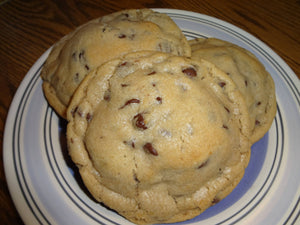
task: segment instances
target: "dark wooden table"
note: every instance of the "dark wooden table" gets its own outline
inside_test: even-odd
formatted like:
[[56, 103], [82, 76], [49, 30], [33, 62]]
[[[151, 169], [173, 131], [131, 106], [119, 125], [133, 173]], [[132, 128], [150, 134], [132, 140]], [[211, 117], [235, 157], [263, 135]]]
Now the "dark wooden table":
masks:
[[3, 133], [8, 110], [14, 95], [21, 81], [34, 63], [51, 45], [76, 27], [92, 19], [117, 11], [128, 8], [170, 8], [188, 10], [212, 16], [233, 24], [252, 34], [270, 46], [291, 68], [300, 79], [300, 1], [292, 0], [242, 0], [238, 1], [234, 0], [221, 1], [215, 0], [123, 0], [104, 0], [100, 1], [92, 0], [70, 0], [66, 1], [56, 0], [0, 0], [0, 124], [0, 144], [1, 148], [0, 175], [0, 224], [23, 224], [11, 200], [6, 182], [3, 166]]

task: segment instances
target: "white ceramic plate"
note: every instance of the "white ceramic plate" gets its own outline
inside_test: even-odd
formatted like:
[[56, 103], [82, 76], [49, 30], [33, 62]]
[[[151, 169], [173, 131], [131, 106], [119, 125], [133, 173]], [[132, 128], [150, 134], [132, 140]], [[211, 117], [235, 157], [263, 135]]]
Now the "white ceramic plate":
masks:
[[[277, 115], [269, 132], [258, 142], [252, 148], [252, 157], [244, 177], [238, 186], [229, 196], [194, 219], [178, 224], [262, 224], [300, 224], [300, 137], [299, 133], [300, 127], [300, 81], [293, 72], [279, 56], [263, 43], [248, 33], [232, 25], [218, 19], [195, 13], [177, 10], [157, 9], [170, 15], [189, 39], [197, 37], [215, 37], [235, 43], [249, 50], [258, 57], [275, 80], [278, 109]], [[6, 123], [4, 139], [4, 157], [5, 171], [10, 192], [14, 202], [25, 224], [61, 224], [65, 225], [82, 224], [131, 224], [124, 219], [93, 200], [84, 187], [81, 182], [76, 169], [68, 157], [65, 138], [66, 123], [58, 117], [48, 105], [43, 95], [39, 74], [42, 66], [49, 53], [49, 49], [33, 66], [24, 79], [17, 92], [11, 105]]]

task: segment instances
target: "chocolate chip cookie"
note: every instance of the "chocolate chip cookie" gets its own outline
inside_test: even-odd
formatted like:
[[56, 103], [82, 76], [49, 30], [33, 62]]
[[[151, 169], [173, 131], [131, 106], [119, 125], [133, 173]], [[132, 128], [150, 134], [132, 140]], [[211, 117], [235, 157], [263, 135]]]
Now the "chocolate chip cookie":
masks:
[[165, 14], [159, 13], [149, 9], [130, 10], [126, 10], [107, 15], [89, 22], [79, 27], [74, 31], [67, 35], [55, 44], [42, 70], [41, 75], [43, 81], [43, 89], [46, 97], [49, 103], [56, 111], [61, 116], [65, 118], [66, 109], [74, 92], [86, 74], [106, 61], [119, 57], [127, 53], [142, 50], [150, 50], [167, 52], [178, 55], [190, 56], [191, 50], [185, 37], [172, 19]]
[[81, 83], [73, 97], [67, 111], [68, 126], [67, 137], [70, 156], [77, 166], [86, 186], [96, 200], [103, 203], [134, 223], [141, 224], [177, 222], [193, 218], [228, 195], [239, 182], [250, 159], [250, 123], [248, 110], [243, 97], [236, 85], [229, 76], [205, 60], [192, 60], [186, 57], [159, 52], [143, 51], [128, 54], [118, 59], [111, 60], [92, 70]]
[[247, 104], [252, 124], [252, 144], [264, 136], [269, 129], [275, 116], [277, 104], [276, 105], [275, 87], [274, 82], [270, 74], [266, 70], [260, 61], [249, 51], [231, 43], [214, 38], [199, 38], [190, 40], [189, 43], [192, 49], [192, 58], [197, 59], [205, 59], [213, 63], [222, 70], [226, 72], [234, 81], [244, 96]]

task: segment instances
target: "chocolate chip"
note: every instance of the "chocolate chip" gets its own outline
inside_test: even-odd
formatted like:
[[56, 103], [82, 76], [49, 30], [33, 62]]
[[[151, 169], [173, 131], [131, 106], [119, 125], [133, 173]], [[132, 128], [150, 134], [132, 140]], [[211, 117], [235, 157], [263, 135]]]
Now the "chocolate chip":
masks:
[[197, 74], [196, 70], [192, 67], [189, 67], [182, 70], [182, 72], [186, 75], [190, 77], [196, 77], [197, 75]]
[[157, 97], [156, 100], [160, 103], [158, 104], [162, 104], [162, 98], [161, 97]]
[[138, 99], [131, 99], [129, 100], [121, 107], [118, 109], [122, 109], [128, 105], [134, 103], [140, 103], [140, 100]]
[[83, 113], [82, 112], [79, 108], [78, 106], [76, 107], [74, 107], [76, 108], [72, 110], [71, 113], [74, 118], [75, 116], [76, 112], [80, 117], [83, 117]]
[[260, 121], [256, 120], [255, 123], [255, 125], [260, 125]]
[[155, 156], [158, 156], [158, 152], [156, 150], [152, 145], [152, 144], [148, 142], [149, 143], [147, 143], [143, 146], [143, 150], [146, 152], [151, 154]]
[[140, 183], [139, 179], [138, 179], [136, 174], [133, 175], [134, 180], [138, 183]]
[[217, 198], [217, 197], [215, 197], [212, 202], [213, 205], [218, 203], [219, 201], [220, 203], [220, 199]]
[[76, 52], [72, 53], [72, 59], [75, 61], [77, 61]]
[[247, 88], [248, 84], [248, 81], [246, 79], [245, 81], [245, 85]]
[[225, 110], [229, 113], [230, 113], [230, 110], [226, 107], [224, 105]]
[[128, 63], [126, 62], [127, 61], [123, 62], [120, 64], [119, 63], [119, 67], [124, 66]]
[[219, 82], [219, 86], [223, 88], [226, 84], [225, 82]]
[[147, 74], [148, 75], [152, 75], [156, 74], [156, 71], [153, 71]]
[[125, 87], [129, 86], [129, 84], [121, 84], [121, 87]]
[[110, 101], [111, 97], [111, 93], [109, 89], [105, 91], [103, 99], [106, 101]]
[[90, 69], [88, 65], [86, 63], [85, 68], [87, 70], [89, 70]]
[[79, 72], [75, 73], [74, 80], [77, 84], [79, 81], [79, 73], [77, 73]]
[[158, 45], [158, 49], [159, 51], [163, 51], [162, 43], [159, 43]]
[[71, 113], [73, 118], [75, 117], [75, 113], [77, 112], [78, 108], [78, 106], [76, 106], [76, 107], [72, 109]]
[[86, 119], [89, 123], [92, 119], [92, 115], [89, 113], [87, 113], [86, 118]]
[[148, 128], [145, 123], [145, 121], [143, 115], [140, 113], [139, 113], [133, 117], [133, 123], [136, 128], [144, 130]]
[[126, 38], [126, 35], [125, 34], [121, 34], [117, 37], [121, 39]]
[[135, 142], [133, 141], [128, 141], [130, 142], [124, 141], [122, 142], [126, 145], [132, 146], [130, 147], [135, 148]]
[[260, 101], [256, 103], [257, 106], [261, 105], [261, 102]]
[[228, 129], [228, 126], [224, 125], [223, 126], [224, 129]]
[[79, 59], [81, 60], [85, 60], [85, 52], [83, 49], [79, 54]]
[[207, 159], [206, 161], [199, 165], [198, 168], [199, 169], [200, 169], [207, 165], [208, 161]]

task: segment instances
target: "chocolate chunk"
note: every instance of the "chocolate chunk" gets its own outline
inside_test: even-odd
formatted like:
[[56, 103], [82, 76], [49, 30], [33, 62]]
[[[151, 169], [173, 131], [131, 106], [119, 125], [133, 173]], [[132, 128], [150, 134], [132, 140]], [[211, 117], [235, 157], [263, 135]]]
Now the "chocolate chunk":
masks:
[[189, 67], [182, 70], [182, 72], [186, 75], [190, 77], [196, 77], [197, 75], [197, 74], [196, 70], [192, 67]]
[[226, 107], [224, 105], [225, 110], [229, 113], [230, 113], [230, 110]]
[[83, 117], [83, 113], [82, 112], [79, 108], [78, 106], [76, 107], [74, 107], [76, 108], [72, 110], [71, 113], [74, 118], [75, 116], [76, 112], [80, 117]]
[[149, 143], [147, 143], [143, 146], [143, 150], [146, 152], [151, 154], [155, 156], [158, 156], [158, 152], [156, 150], [152, 145], [152, 144], [148, 142]]
[[117, 37], [121, 39], [126, 38], [126, 35], [125, 34], [121, 34]]
[[75, 117], [75, 113], [77, 112], [78, 108], [78, 106], [76, 106], [76, 107], [72, 109], [71, 113], [73, 118]]
[[75, 61], [77, 61], [76, 52], [72, 53], [72, 59]]
[[85, 60], [85, 52], [83, 49], [79, 54], [79, 59], [81, 60]]
[[77, 114], [81, 117], [83, 117], [83, 113], [79, 110], [77, 110]]
[[161, 97], [157, 97], [156, 100], [160, 103], [158, 104], [162, 104], [162, 98]]
[[135, 148], [135, 142], [134, 141], [126, 142], [128, 141], [124, 141], [122, 142], [126, 145], [132, 146], [130, 147]]
[[109, 89], [105, 91], [103, 99], [106, 101], [110, 101], [111, 97], [111, 93], [110, 89]]
[[153, 71], [147, 74], [148, 75], [152, 75], [156, 74], [156, 71]]
[[134, 180], [138, 183], [140, 183], [139, 179], [138, 179], [136, 174], [133, 175]]
[[223, 88], [226, 84], [225, 82], [219, 82], [219, 86]]
[[136, 115], [133, 118], [133, 123], [136, 128], [144, 130], [148, 128], [145, 123], [145, 121], [143, 115], [140, 113]]
[[159, 51], [163, 51], [163, 48], [162, 43], [159, 43], [158, 45], [158, 49]]
[[199, 169], [200, 169], [207, 165], [208, 161], [207, 159], [206, 161], [199, 165], [198, 168]]
[[79, 73], [77, 73], [79, 72], [75, 73], [74, 80], [77, 84], [79, 81]]
[[120, 64], [119, 63], [119, 67], [124, 66], [128, 63], [126, 62], [127, 61], [123, 62]]
[[86, 119], [89, 123], [92, 119], [92, 115], [89, 113], [87, 113], [86, 118]]
[[220, 200], [220, 199], [217, 198], [217, 197], [215, 197], [212, 202], [212, 205], [216, 204], [221, 201]]
[[228, 126], [224, 125], [223, 126], [224, 129], [228, 129]]
[[122, 109], [128, 105], [134, 103], [140, 103], [140, 100], [138, 99], [131, 99], [129, 100], [121, 107], [118, 109]]

